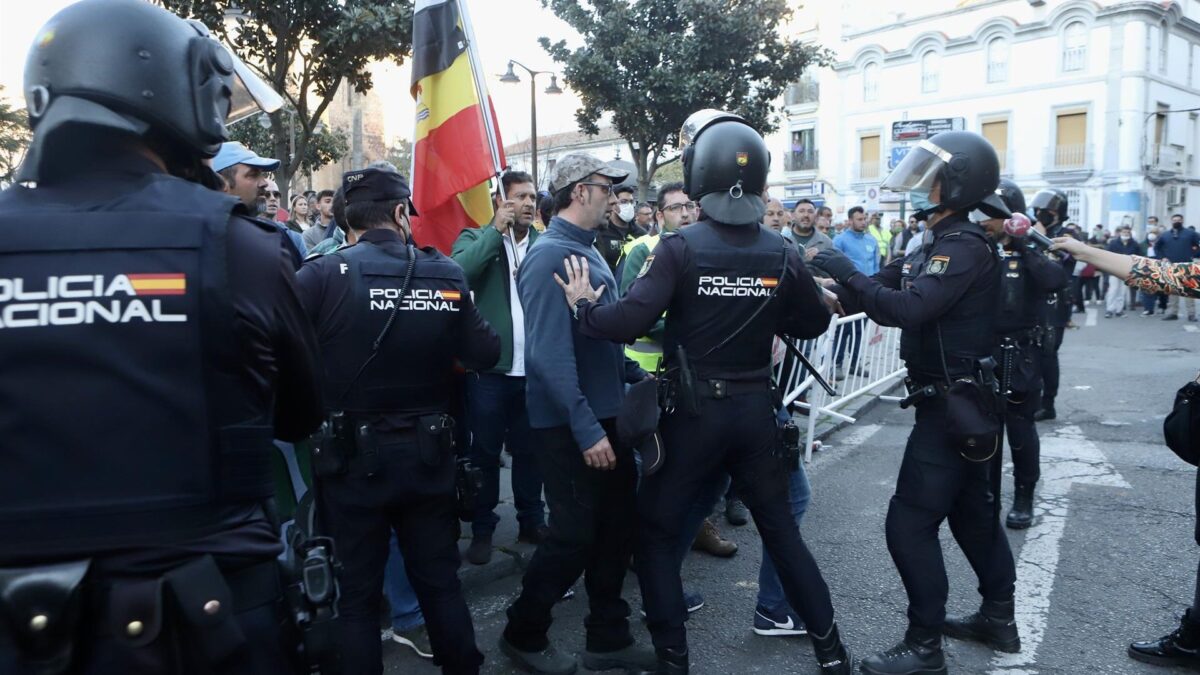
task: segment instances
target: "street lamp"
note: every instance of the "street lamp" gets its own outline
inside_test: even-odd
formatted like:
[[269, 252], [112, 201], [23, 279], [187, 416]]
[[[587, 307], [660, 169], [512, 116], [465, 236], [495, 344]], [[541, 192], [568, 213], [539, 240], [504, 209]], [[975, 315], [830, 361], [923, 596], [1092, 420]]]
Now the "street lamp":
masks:
[[545, 88], [544, 93], [554, 95], [562, 93], [562, 89], [558, 86], [557, 75], [549, 71], [536, 71], [514, 60], [510, 60], [505, 74], [500, 77], [500, 82], [513, 84], [521, 82], [520, 78], [514, 71], [514, 66], [518, 66], [530, 75], [531, 95], [531, 130], [530, 134], [532, 174], [536, 190], [540, 185], [538, 181], [536, 106], [536, 76], [546, 74], [551, 75], [551, 84]]

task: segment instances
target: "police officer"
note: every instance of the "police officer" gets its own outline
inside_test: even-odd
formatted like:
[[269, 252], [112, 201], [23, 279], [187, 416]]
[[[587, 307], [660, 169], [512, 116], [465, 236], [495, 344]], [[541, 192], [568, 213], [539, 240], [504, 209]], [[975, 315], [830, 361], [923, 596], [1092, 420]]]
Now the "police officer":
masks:
[[342, 664], [347, 673], [381, 673], [382, 669], [379, 623], [383, 576], [392, 529], [424, 615], [435, 660], [446, 673], [477, 673], [484, 658], [476, 647], [472, 622], [457, 576], [459, 561], [456, 525], [454, 419], [448, 415], [455, 358], [471, 369], [488, 369], [499, 359], [500, 339], [477, 311], [460, 267], [433, 248], [416, 248], [408, 222], [410, 189], [401, 174], [377, 168], [348, 172], [343, 177], [347, 224], [358, 243], [307, 262], [297, 275], [301, 299], [317, 331], [324, 363], [322, 394], [327, 420], [313, 463], [318, 482], [318, 512], [341, 557]]
[[[1059, 387], [1060, 373], [1058, 353], [1063, 342], [1065, 329], [1071, 322], [1072, 306], [1072, 295], [1069, 287], [1046, 295], [1044, 310], [1046, 333], [1043, 339], [1043, 348], [1041, 352], [1041, 364], [1044, 383], [1042, 394], [1041, 407], [1035, 414], [1035, 421], [1046, 421], [1056, 419], [1055, 401]], [[1068, 197], [1063, 191], [1051, 188], [1039, 191], [1030, 203], [1035, 218], [1051, 238], [1064, 235], [1063, 226], [1068, 216]], [[1062, 256], [1060, 263], [1070, 278], [1076, 261], [1071, 256]]]
[[33, 140], [17, 179], [37, 187], [11, 186], [0, 197], [0, 438], [0, 672], [292, 673], [297, 643], [282, 630], [281, 584], [276, 557], [283, 549], [268, 517], [272, 437], [295, 442], [317, 428], [321, 419], [313, 336], [295, 292], [292, 267], [282, 234], [248, 219], [236, 199], [215, 191], [220, 179], [203, 164], [227, 137], [227, 123], [235, 88], [249, 89], [268, 110], [281, 102], [201, 26], [140, 0], [85, 0], [60, 11], [36, 36], [23, 78]]
[[[1006, 397], [1005, 424], [1014, 466], [1014, 498], [1012, 508], [1006, 518], [1007, 528], [1024, 529], [1031, 526], [1033, 490], [1040, 476], [1040, 444], [1034, 416], [1040, 408], [1042, 382], [1041, 365], [1045, 299], [1048, 293], [1064, 292], [1071, 279], [1062, 266], [1052, 261], [1027, 238], [1007, 235], [1002, 219], [991, 219], [984, 223], [990, 233], [999, 243], [1000, 263], [1000, 294], [997, 327], [1000, 343], [994, 355], [1002, 391]], [[1025, 214], [1026, 205], [1023, 193], [1013, 181], [1002, 178], [997, 193], [1014, 214]]]
[[929, 223], [929, 240], [917, 253], [893, 262], [872, 278], [860, 273], [851, 261], [835, 251], [820, 252], [813, 262], [828, 271], [841, 287], [838, 292], [847, 311], [865, 311], [876, 323], [902, 328], [901, 355], [909, 371], [910, 401], [917, 402], [916, 423], [909, 438], [886, 523], [887, 543], [909, 597], [909, 628], [898, 646], [863, 660], [863, 671], [873, 675], [946, 672], [941, 641], [948, 587], [937, 530], [949, 518], [951, 530], [979, 578], [985, 613], [1002, 619], [1010, 630], [1000, 648], [1011, 652], [1020, 647], [1013, 618], [1015, 570], [1011, 552], [998, 519], [992, 482], [1000, 430], [999, 395], [994, 389], [990, 359], [996, 339], [995, 301], [1000, 285], [996, 251], [982, 228], [967, 217], [976, 208], [991, 217], [1007, 217], [1011, 212], [994, 192], [999, 183], [999, 163], [995, 151], [979, 134], [953, 130], [920, 142], [882, 183], [882, 189], [908, 192], [917, 217]]
[[684, 623], [686, 612], [680, 577], [678, 541], [687, 510], [716, 473], [727, 470], [758, 524], [767, 552], [777, 567], [788, 600], [809, 628], [822, 673], [851, 673], [853, 662], [839, 635], [828, 590], [816, 563], [802, 539], [788, 505], [788, 469], [779, 452], [775, 417], [779, 402], [771, 381], [771, 342], [777, 331], [804, 340], [822, 334], [831, 315], [795, 247], [787, 245], [780, 234], [760, 226], [770, 154], [761, 136], [737, 115], [708, 109], [691, 115], [681, 131], [686, 193], [700, 204], [703, 217], [698, 223], [663, 236], [626, 296], [616, 304], [596, 305], [586, 270], [568, 268], [565, 291], [584, 335], [629, 343], [646, 333], [663, 312], [667, 311], [664, 339], [668, 405], [660, 426], [668, 458], [658, 472], [643, 479], [639, 493], [640, 539], [636, 556], [648, 623], [658, 655], [658, 673], [687, 673], [689, 662]]

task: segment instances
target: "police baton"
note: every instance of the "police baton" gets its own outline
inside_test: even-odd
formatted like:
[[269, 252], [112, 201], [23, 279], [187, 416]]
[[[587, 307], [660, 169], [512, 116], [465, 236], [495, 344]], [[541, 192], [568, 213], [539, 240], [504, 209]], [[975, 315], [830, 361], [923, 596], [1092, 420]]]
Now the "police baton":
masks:
[[838, 393], [823, 377], [807, 357], [786, 338], [780, 336], [780, 339], [784, 344], [790, 353], [798, 359], [808, 370], [813, 376], [815, 381], [832, 397], [837, 397]]

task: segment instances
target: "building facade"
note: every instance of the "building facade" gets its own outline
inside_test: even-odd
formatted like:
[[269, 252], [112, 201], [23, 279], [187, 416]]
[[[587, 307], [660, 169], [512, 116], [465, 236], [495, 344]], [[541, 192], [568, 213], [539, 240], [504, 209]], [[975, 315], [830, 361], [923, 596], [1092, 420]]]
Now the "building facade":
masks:
[[905, 206], [901, 198], [877, 191], [878, 183], [914, 144], [941, 129], [965, 129], [983, 134], [998, 151], [1003, 175], [1014, 180], [1029, 195], [1047, 186], [1065, 190], [1071, 199], [1071, 219], [1082, 225], [1144, 225], [1146, 217], [1183, 213], [1187, 223], [1200, 223], [1200, 166], [1194, 152], [1200, 135], [1200, 22], [1200, 1], [1088, 0], [994, 0], [920, 3], [917, 16], [889, 11], [897, 6], [880, 3], [879, 13], [864, 12], [861, 0], [824, 3], [797, 12], [796, 34], [834, 50], [834, 65], [811, 71], [785, 92], [783, 122], [768, 140], [774, 157], [771, 176], [772, 194], [790, 200], [807, 197], [826, 202], [839, 214], [856, 204], [897, 216]]

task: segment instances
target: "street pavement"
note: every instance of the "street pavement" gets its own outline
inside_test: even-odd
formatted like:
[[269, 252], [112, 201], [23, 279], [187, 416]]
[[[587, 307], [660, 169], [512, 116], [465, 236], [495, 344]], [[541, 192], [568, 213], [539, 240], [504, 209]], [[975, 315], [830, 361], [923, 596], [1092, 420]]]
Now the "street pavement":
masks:
[[[1057, 421], [1040, 425], [1045, 450], [1035, 526], [1024, 532], [1008, 532], [1019, 573], [1017, 602], [1024, 649], [1019, 655], [997, 655], [982, 646], [947, 639], [946, 649], [951, 673], [1153, 673], [1165, 671], [1132, 661], [1124, 653], [1129, 640], [1157, 637], [1171, 631], [1192, 597], [1198, 552], [1192, 538], [1194, 470], [1179, 460], [1161, 443], [1161, 424], [1176, 389], [1200, 370], [1200, 324], [1129, 315], [1107, 320], [1090, 304], [1086, 315], [1074, 315], [1079, 328], [1068, 332], [1061, 354], [1063, 373]], [[853, 424], [832, 435], [808, 467], [815, 494], [801, 531], [825, 573], [844, 635], [858, 658], [890, 647], [903, 635], [906, 599], [884, 542], [884, 520], [913, 413], [883, 402]], [[685, 587], [703, 593], [707, 603], [688, 623], [693, 673], [817, 673], [808, 639], [755, 636], [751, 631], [761, 547], [753, 525], [733, 529], [721, 520], [721, 530], [741, 546], [737, 556], [725, 561], [693, 553], [684, 564]], [[495, 647], [505, 621], [504, 610], [520, 591], [520, 576], [511, 575], [470, 588], [468, 596], [487, 673], [517, 673]], [[950, 579], [950, 613], [971, 612], [979, 601], [972, 572], [945, 527], [941, 536]], [[586, 594], [579, 582], [576, 597], [557, 606], [551, 636], [563, 650], [582, 650]], [[384, 652], [387, 672], [420, 675], [438, 671], [400, 647], [389, 643]], [[636, 581], [630, 574], [626, 596], [636, 612], [640, 602]], [[1011, 501], [1011, 464], [1005, 460], [1004, 507]], [[636, 639], [650, 644], [642, 622], [633, 620]]]

